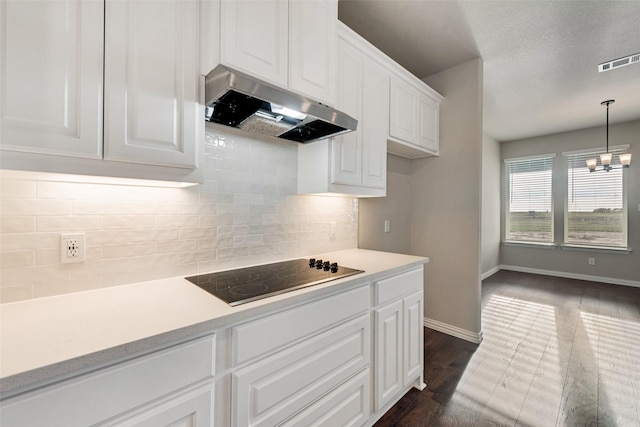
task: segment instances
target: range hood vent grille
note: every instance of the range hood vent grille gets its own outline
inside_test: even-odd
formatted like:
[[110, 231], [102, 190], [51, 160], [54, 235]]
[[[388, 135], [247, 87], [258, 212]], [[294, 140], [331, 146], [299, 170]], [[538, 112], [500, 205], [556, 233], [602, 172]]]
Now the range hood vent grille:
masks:
[[351, 117], [326, 105], [300, 95], [288, 91], [222, 65], [218, 66], [208, 74], [205, 81], [206, 120], [223, 125], [241, 129], [245, 131], [302, 143], [312, 142], [355, 130], [358, 122]]

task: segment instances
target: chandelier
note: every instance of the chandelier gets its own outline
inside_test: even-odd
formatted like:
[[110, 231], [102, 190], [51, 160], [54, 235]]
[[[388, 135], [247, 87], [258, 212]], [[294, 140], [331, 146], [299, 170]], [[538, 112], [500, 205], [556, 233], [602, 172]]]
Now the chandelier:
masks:
[[[599, 154], [602, 166], [602, 169], [597, 170], [597, 158], [589, 159], [585, 161], [590, 172], [601, 171], [603, 170], [607, 172], [613, 169], [618, 169], [618, 167], [611, 166], [612, 157], [612, 153], [609, 153], [609, 144], [608, 140], [609, 134], [609, 105], [615, 102], [615, 100], [607, 100], [600, 103], [607, 107], [606, 126], [606, 153]], [[630, 168], [632, 153], [626, 153], [624, 154], [619, 154], [620, 164], [622, 168]]]

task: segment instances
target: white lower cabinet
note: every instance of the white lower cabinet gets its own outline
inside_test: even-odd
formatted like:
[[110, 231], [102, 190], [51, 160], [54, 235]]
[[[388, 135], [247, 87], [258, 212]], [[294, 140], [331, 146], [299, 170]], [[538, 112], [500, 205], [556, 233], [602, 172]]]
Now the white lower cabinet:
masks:
[[109, 422], [98, 424], [102, 427], [112, 426], [125, 427], [209, 427], [213, 426], [213, 410], [214, 394], [213, 389], [209, 383], [207, 385], [183, 394], [172, 395], [167, 401], [146, 407], [136, 415], [128, 415], [122, 418]]
[[407, 386], [416, 380], [416, 378], [422, 378], [424, 361], [423, 349], [424, 331], [424, 320], [423, 311], [424, 309], [423, 292], [421, 291], [408, 296], [403, 299], [403, 347], [404, 352], [403, 357], [403, 385]]
[[374, 356], [375, 364], [374, 387], [374, 404], [376, 412], [381, 410], [412, 384], [421, 389], [423, 385], [423, 310], [422, 269], [418, 269], [374, 283], [377, 307], [374, 311]]
[[272, 426], [304, 419], [302, 424], [306, 425], [307, 416], [317, 420], [320, 425], [331, 425], [322, 421], [325, 412], [318, 414], [319, 408], [335, 411], [336, 420], [349, 415], [369, 419], [368, 401], [359, 403], [355, 401], [345, 407], [339, 407], [343, 402], [337, 402], [328, 396], [361, 394], [368, 392], [368, 384], [356, 390], [350, 382], [358, 375], [369, 368], [371, 348], [370, 297], [370, 284], [363, 284], [353, 289], [279, 312], [232, 328], [234, 368], [232, 372], [232, 426]]
[[403, 322], [402, 301], [398, 301], [375, 310], [374, 314], [375, 324], [375, 358], [376, 362], [375, 391], [375, 409], [379, 410], [396, 394], [400, 392], [403, 386], [404, 376], [402, 372], [403, 345], [402, 326]]
[[371, 425], [411, 387], [423, 388], [423, 268], [419, 267], [371, 283], [355, 281], [342, 291], [223, 326], [208, 335], [86, 373], [79, 373], [52, 384], [2, 400], [0, 404], [0, 423], [1, 427], [78, 426], [212, 427], [283, 426], [356, 426]]
[[368, 420], [370, 411], [369, 407], [370, 397], [370, 369], [365, 369], [311, 406], [297, 415], [282, 424], [286, 427], [302, 426], [303, 425], [313, 427], [357, 426], [362, 425]]
[[212, 417], [213, 385], [215, 358], [215, 336], [212, 335], [118, 364], [3, 401], [0, 413], [0, 424], [4, 427], [32, 427], [57, 425], [66, 427], [95, 425], [192, 426], [196, 427], [211, 425], [206, 421]]
[[294, 346], [283, 350], [263, 360], [249, 365], [234, 372], [232, 386], [234, 402], [234, 426], [269, 426], [278, 425], [320, 399], [328, 393], [335, 390], [348, 379], [369, 365], [369, 350], [370, 322], [367, 314], [308, 339]]

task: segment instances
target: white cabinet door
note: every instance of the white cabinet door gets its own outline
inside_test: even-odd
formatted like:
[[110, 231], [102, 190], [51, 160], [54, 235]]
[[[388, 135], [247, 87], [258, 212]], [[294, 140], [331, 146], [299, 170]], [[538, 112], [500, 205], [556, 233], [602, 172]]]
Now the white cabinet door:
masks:
[[[338, 108], [358, 120], [362, 118], [362, 92], [363, 88], [362, 81], [364, 56], [351, 45], [339, 39], [338, 60]], [[362, 184], [362, 133], [359, 129], [363, 126], [359, 123], [358, 130], [335, 137], [332, 142], [332, 183], [358, 186]]]
[[419, 101], [419, 119], [420, 131], [418, 137], [418, 145], [419, 145], [437, 154], [439, 149], [439, 137], [438, 133], [439, 125], [439, 104], [431, 98], [423, 94], [420, 94]]
[[288, 2], [283, 0], [221, 0], [221, 63], [241, 71], [255, 76], [282, 87], [286, 87], [288, 82], [287, 74], [288, 70]]
[[177, 0], [157, 2], [106, 0], [105, 85], [105, 160], [109, 160], [189, 168], [196, 168], [196, 149], [202, 117], [200, 112], [198, 83], [199, 69], [199, 25], [198, 2]]
[[404, 337], [404, 361], [403, 359], [404, 386], [407, 386], [418, 378], [422, 378], [422, 374], [424, 361], [423, 358], [424, 326], [423, 313], [423, 292], [418, 292], [403, 299], [404, 321], [403, 331]]
[[401, 299], [375, 310], [375, 374], [374, 386], [375, 390], [375, 411], [379, 410], [397, 394], [401, 391], [404, 383], [404, 376], [402, 371], [403, 359], [403, 303]]
[[391, 136], [410, 143], [416, 144], [418, 137], [417, 111], [419, 100], [419, 93], [417, 89], [406, 82], [396, 77], [392, 77], [390, 89], [390, 116], [389, 131]]
[[25, 152], [91, 158], [102, 158], [102, 85], [103, 51], [103, 4], [98, 1], [83, 2], [65, 1], [0, 1], [0, 144], [2, 149]]
[[362, 135], [362, 168], [363, 172], [362, 185], [366, 187], [386, 189], [386, 143], [388, 132], [388, 121], [383, 119], [388, 117], [389, 99], [389, 73], [382, 66], [368, 59], [365, 64], [362, 82], [363, 86], [362, 119], [360, 125], [360, 131]]
[[302, 1], [296, 0], [289, 2], [289, 87], [294, 91], [329, 105], [335, 105], [336, 99], [336, 88], [337, 14], [337, 0], [310, 0]]

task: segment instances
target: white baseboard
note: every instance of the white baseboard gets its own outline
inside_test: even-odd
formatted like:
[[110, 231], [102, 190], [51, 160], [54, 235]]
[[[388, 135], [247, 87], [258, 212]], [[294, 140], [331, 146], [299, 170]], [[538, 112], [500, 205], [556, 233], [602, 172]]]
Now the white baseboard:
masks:
[[537, 274], [558, 277], [581, 280], [597, 282], [634, 287], [640, 287], [640, 281], [621, 279], [581, 274], [558, 271], [541, 269], [507, 265], [500, 265], [500, 269], [519, 272]]
[[481, 280], [485, 280], [487, 278], [500, 271], [501, 267], [502, 266], [498, 265], [484, 273], [482, 273], [481, 278]]
[[437, 331], [478, 344], [481, 343], [483, 336], [482, 331], [476, 333], [454, 326], [432, 319], [424, 317], [424, 326]]

